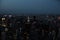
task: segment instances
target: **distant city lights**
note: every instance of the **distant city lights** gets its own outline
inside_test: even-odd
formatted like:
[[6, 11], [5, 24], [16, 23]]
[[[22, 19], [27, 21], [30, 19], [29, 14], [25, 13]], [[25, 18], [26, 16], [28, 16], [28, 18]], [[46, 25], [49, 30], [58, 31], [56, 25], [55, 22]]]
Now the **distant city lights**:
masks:
[[2, 18], [2, 21], [6, 19], [4, 18]]

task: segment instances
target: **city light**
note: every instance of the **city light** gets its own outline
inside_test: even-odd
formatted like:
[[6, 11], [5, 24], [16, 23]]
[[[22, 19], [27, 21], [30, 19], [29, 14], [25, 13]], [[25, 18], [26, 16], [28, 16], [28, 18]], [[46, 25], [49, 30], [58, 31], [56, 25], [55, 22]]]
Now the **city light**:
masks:
[[8, 31], [8, 28], [5, 28], [5, 31]]
[[9, 17], [12, 17], [12, 15], [9, 15]]
[[6, 19], [4, 18], [2, 18], [2, 21]]
[[4, 17], [7, 17], [7, 15], [4, 15]]
[[6, 25], [4, 24], [1, 25], [4, 27], [6, 27]]
[[30, 22], [30, 17], [28, 15], [28, 17], [27, 20], [28, 18], [27, 22]]

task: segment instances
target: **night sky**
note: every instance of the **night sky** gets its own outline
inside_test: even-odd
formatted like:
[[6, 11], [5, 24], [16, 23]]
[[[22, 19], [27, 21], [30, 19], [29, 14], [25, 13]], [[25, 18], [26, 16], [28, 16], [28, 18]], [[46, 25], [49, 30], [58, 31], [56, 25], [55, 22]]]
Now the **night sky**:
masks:
[[9, 13], [14, 14], [19, 14], [17, 15], [21, 14], [19, 15], [24, 14], [24, 15], [29, 14], [59, 14], [60, 12], [60, 0], [0, 0], [0, 13], [1, 13], [5, 14], [3, 13], [7, 14], [11, 14]]

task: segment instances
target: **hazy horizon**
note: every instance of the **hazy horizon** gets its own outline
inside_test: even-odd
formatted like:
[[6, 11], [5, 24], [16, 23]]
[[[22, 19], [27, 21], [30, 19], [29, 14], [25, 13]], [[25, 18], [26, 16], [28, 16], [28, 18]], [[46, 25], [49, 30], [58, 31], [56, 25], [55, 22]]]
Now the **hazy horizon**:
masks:
[[59, 15], [60, 11], [60, 1], [58, 0], [0, 0], [0, 13], [4, 13], [9, 14], [9, 13], [13, 14], [11, 13], [16, 14], [31, 14], [29, 13], [34, 14], [41, 14], [39, 13], [44, 14], [46, 13], [49, 14], [51, 13], [52, 14], [53, 13], [57, 14], [58, 13]]

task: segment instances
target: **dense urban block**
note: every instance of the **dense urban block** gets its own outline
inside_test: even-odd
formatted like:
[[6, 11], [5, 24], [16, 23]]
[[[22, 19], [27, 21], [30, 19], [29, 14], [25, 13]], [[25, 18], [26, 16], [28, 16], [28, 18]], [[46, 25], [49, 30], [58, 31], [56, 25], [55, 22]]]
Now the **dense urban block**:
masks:
[[60, 16], [55, 15], [51, 16], [52, 15], [47, 15], [33, 16], [23, 16], [9, 15], [0, 15], [0, 40], [60, 40]]

